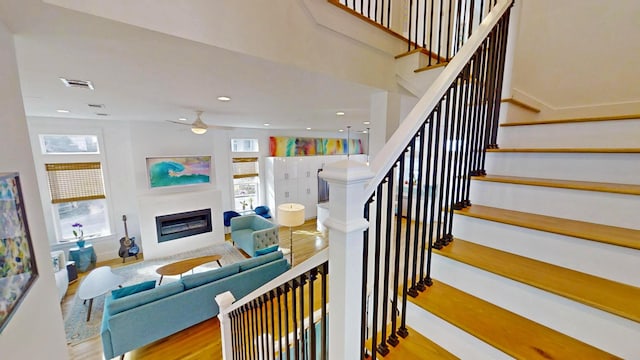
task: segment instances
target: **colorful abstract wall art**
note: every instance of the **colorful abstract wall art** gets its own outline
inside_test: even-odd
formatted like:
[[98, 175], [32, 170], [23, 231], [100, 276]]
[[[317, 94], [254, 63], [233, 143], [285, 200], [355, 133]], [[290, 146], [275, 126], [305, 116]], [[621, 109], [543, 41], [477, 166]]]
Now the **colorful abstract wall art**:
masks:
[[363, 154], [363, 147], [360, 139], [351, 139], [327, 138], [308, 138], [286, 137], [270, 137], [270, 156], [278, 156], [282, 157], [299, 156], [327, 155]]
[[33, 248], [28, 227], [21, 191], [18, 173], [0, 173], [0, 311], [0, 333], [2, 331], [34, 282], [38, 275]]
[[145, 159], [149, 178], [150, 187], [152, 188], [210, 183], [211, 169], [211, 156], [191, 156], [187, 157], [153, 157]]

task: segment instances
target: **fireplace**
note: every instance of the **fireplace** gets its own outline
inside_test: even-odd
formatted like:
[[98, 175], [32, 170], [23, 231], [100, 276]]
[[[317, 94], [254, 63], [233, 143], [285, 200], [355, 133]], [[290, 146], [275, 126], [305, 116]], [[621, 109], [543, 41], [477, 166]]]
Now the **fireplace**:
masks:
[[198, 210], [159, 216], [156, 216], [156, 227], [158, 243], [212, 231], [211, 214], [211, 209]]

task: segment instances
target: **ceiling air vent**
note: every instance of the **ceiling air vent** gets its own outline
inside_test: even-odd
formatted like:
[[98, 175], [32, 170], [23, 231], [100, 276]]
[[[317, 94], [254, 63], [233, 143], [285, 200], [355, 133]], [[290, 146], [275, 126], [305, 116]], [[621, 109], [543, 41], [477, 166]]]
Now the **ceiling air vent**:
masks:
[[96, 109], [104, 109], [105, 107], [105, 105], [103, 104], [88, 104], [87, 103], [88, 107]]
[[109, 116], [109, 114], [107, 113], [96, 113], [97, 116]]
[[79, 80], [72, 80], [64, 78], [60, 78], [64, 85], [68, 87], [74, 87], [83, 88], [87, 89], [94, 90], [94, 87], [91, 81]]

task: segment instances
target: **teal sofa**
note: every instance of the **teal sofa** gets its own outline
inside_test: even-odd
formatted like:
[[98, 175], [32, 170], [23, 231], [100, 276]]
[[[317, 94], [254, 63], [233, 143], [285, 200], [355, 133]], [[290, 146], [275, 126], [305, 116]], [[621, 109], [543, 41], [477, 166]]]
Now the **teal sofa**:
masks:
[[235, 299], [240, 299], [267, 282], [288, 270], [290, 266], [280, 251], [221, 267], [217, 269], [185, 276], [178, 281], [155, 287], [155, 281], [145, 282], [113, 291], [106, 296], [101, 329], [101, 334], [105, 359], [110, 359], [175, 333], [218, 315], [219, 309], [214, 299], [216, 295], [230, 290]]
[[243, 250], [249, 255], [253, 257], [269, 253], [278, 249], [279, 239], [279, 230], [277, 225], [266, 219], [257, 215], [245, 215], [232, 218], [230, 222], [231, 226], [231, 237], [236, 247]]

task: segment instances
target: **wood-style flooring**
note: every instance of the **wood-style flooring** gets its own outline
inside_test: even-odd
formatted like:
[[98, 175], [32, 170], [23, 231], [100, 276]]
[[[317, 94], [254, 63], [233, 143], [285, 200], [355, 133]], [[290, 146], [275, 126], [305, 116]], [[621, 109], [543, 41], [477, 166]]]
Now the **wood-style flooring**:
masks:
[[[169, 360], [178, 359], [222, 359], [220, 329], [218, 319], [214, 318], [128, 353], [124, 356], [126, 360], [155, 359]], [[293, 248], [293, 260], [294, 266], [301, 263], [328, 246], [328, 239], [316, 230], [316, 224], [315, 219], [307, 222], [303, 225], [293, 229], [293, 246], [291, 246], [289, 229], [282, 227], [280, 231], [280, 247]], [[100, 336], [69, 347], [69, 359], [94, 360], [104, 359], [102, 352], [102, 345]], [[62, 312], [64, 318], [72, 306], [78, 286], [82, 279], [87, 273], [81, 273], [79, 279], [70, 285], [66, 295], [61, 304]], [[120, 258], [99, 262], [97, 266], [108, 266], [115, 267], [124, 266], [138, 262], [143, 261], [143, 257], [139, 256], [139, 261], [129, 257], [123, 265]]]

